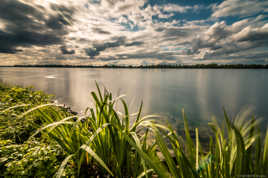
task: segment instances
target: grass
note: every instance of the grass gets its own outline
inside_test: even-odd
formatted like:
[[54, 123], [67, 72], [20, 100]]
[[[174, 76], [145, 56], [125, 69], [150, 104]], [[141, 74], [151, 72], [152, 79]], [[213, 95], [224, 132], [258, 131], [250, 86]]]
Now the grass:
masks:
[[[214, 118], [209, 125], [212, 131], [208, 147], [203, 147], [199, 140], [199, 132], [197, 127], [195, 131], [195, 138], [192, 138], [185, 114], [182, 109], [182, 116], [184, 123], [184, 136], [178, 135], [171, 126], [159, 122], [158, 116], [152, 115], [142, 116], [142, 103], [138, 112], [134, 114], [130, 114], [126, 103], [122, 97], [113, 98], [112, 93], [106, 90], [102, 91], [97, 84], [97, 92], [90, 92], [95, 106], [87, 109], [83, 114], [75, 115], [53, 104], [48, 104], [51, 100], [36, 104], [29, 101], [27, 107], [19, 102], [15, 102], [19, 107], [6, 103], [11, 107], [3, 107], [0, 118], [3, 126], [0, 130], [3, 134], [6, 126], [16, 130], [17, 125], [23, 129], [22, 123], [27, 123], [33, 127], [28, 135], [20, 142], [16, 142], [16, 132], [10, 132], [14, 135], [6, 138], [5, 134], [0, 135], [2, 144], [0, 148], [0, 169], [5, 177], [20, 176], [25, 175], [29, 176], [60, 177], [165, 177], [180, 177], [191, 178], [237, 177], [245, 175], [260, 176], [268, 176], [268, 130], [263, 136], [259, 129], [259, 121], [253, 117], [249, 120], [247, 112], [232, 120], [224, 111], [224, 122], [219, 124]], [[123, 107], [122, 113], [116, 109], [116, 103], [120, 103]], [[15, 118], [11, 121], [18, 124], [10, 124], [10, 117]]]

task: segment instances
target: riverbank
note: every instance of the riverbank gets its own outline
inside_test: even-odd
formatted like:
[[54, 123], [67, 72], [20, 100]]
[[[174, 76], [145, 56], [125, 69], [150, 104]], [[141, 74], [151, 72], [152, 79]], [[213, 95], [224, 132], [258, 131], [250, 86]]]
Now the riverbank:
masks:
[[[29, 139], [42, 124], [42, 120], [33, 113], [26, 116], [22, 115], [32, 108], [42, 105], [46, 105], [50, 103], [54, 103], [54, 97], [41, 91], [37, 91], [30, 87], [28, 88], [24, 88], [17, 86], [12, 86], [0, 83], [0, 88], [0, 173], [1, 173], [0, 177], [43, 176], [48, 177], [54, 175], [61, 161], [64, 154], [58, 149], [57, 145], [48, 143], [39, 136], [34, 139]], [[66, 115], [76, 114], [63, 105], [55, 105], [57, 112]]]
[[[1, 98], [0, 113], [0, 170], [2, 177], [35, 177], [39, 176], [48, 177], [94, 177], [98, 176], [103, 177], [141, 177], [145, 176], [152, 177], [234, 177], [243, 175], [262, 176], [268, 175], [267, 169], [268, 165], [268, 130], [265, 137], [261, 139], [257, 119], [245, 120], [241, 118], [234, 121], [225, 113], [225, 122], [219, 125], [215, 119], [209, 124], [213, 133], [210, 138], [208, 150], [204, 150], [203, 144], [199, 142], [199, 128], [193, 129], [189, 127], [183, 111], [184, 129], [184, 135], [178, 135], [171, 127], [158, 122], [158, 116], [142, 116], [142, 106], [136, 115], [129, 115], [127, 103], [121, 98], [112, 98], [112, 94], [97, 87], [96, 92], [91, 92], [92, 100], [95, 104], [93, 108], [89, 108], [82, 114], [78, 115], [55, 104], [51, 96], [39, 91], [35, 91], [30, 88], [13, 87], [0, 85], [0, 94]], [[123, 114], [116, 111], [114, 106], [117, 102], [122, 103], [124, 110]]]

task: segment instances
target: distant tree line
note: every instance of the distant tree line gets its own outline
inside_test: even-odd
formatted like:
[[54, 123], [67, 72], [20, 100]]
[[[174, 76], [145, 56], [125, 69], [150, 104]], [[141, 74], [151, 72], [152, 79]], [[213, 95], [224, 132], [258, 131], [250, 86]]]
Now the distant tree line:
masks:
[[141, 66], [143, 65], [138, 66], [126, 65], [122, 66], [114, 65], [95, 66], [93, 65], [66, 65], [56, 64], [36, 65], [22, 65], [4, 66], [0, 66], [1, 67], [44, 67], [63, 68], [143, 68], [154, 69], [163, 68], [186, 69], [190, 69], [195, 68], [200, 69], [204, 68], [205, 69], [231, 69], [268, 69], [268, 64], [217, 64], [214, 63], [210, 64], [196, 64], [192, 65], [172, 64], [167, 64], [151, 65]]

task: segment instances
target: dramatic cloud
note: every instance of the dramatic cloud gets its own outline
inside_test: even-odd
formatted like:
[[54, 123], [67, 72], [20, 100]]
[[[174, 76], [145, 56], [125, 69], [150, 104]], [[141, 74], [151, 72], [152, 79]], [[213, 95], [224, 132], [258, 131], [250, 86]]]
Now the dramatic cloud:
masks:
[[54, 63], [78, 65], [104, 65], [108, 64], [119, 65], [141, 65], [173, 63], [185, 63], [189, 64], [214, 62], [237, 63], [266, 63], [268, 59], [267, 53], [268, 49], [268, 2], [261, 0], [231, 0], [207, 2], [179, 1], [174, 0], [164, 1], [140, 0], [15, 0], [2, 0], [0, 8], [0, 55], [1, 65], [22, 64], [45, 64]]
[[4, 24], [4, 28], [0, 29], [0, 52], [11, 53], [15, 53], [21, 51], [16, 47], [30, 47], [34, 45], [39, 46], [44, 46], [56, 44], [59, 44], [63, 42], [63, 36], [69, 32], [64, 28], [70, 24], [67, 22], [72, 20], [73, 10], [60, 5], [52, 4], [50, 5], [49, 9], [58, 13], [47, 13], [47, 9], [41, 6], [34, 6], [34, 4], [29, 4], [22, 1], [12, 0], [2, 0], [0, 8], [0, 21]]
[[215, 12], [211, 15], [214, 17], [220, 17], [233, 16], [237, 16], [242, 17], [255, 15], [259, 13], [263, 13], [268, 12], [268, 1], [262, 0], [225, 0], [225, 1], [217, 6], [214, 7]]
[[[192, 41], [192, 48], [187, 52], [190, 54], [195, 54], [201, 59], [205, 59], [218, 58], [230, 59], [249, 58], [244, 56], [250, 56], [254, 59], [267, 59], [267, 51], [262, 49], [267, 48], [268, 40], [268, 24], [256, 28], [249, 26], [238, 28], [237, 24], [233, 24], [232, 26], [228, 26], [223, 22], [217, 23], [213, 25], [206, 31], [200, 36]], [[256, 55], [252, 55], [252, 50], [255, 50]]]
[[126, 37], [122, 36], [120, 37], [116, 37], [112, 38], [110, 42], [104, 42], [106, 43], [101, 42], [97, 43], [94, 43], [92, 48], [86, 48], [85, 51], [89, 57], [94, 58], [96, 56], [100, 55], [100, 52], [107, 50], [105, 49], [116, 48], [122, 46], [128, 47], [135, 46], [139, 46], [143, 44], [143, 42], [139, 41], [127, 42], [127, 41]]

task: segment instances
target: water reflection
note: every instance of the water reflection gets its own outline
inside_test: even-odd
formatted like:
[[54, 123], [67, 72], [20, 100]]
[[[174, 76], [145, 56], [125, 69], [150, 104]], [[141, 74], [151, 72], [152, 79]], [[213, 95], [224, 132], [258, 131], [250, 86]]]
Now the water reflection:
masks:
[[[90, 105], [90, 92], [95, 90], [95, 81], [97, 81], [111, 90], [116, 95], [126, 94], [126, 98], [132, 112], [136, 111], [141, 101], [143, 100], [144, 106], [144, 113], [158, 113], [167, 116], [172, 123], [179, 125], [180, 121], [178, 119], [181, 115], [181, 108], [185, 108], [187, 114], [192, 125], [198, 125], [207, 124], [213, 114], [220, 119], [223, 115], [222, 108], [224, 107], [232, 117], [244, 108], [253, 107], [256, 115], [264, 118], [268, 118], [268, 111], [266, 107], [268, 104], [268, 70], [226, 70], [212, 69], [208, 70], [200, 69], [179, 69], [181, 70], [172, 69], [108, 69], [50, 68], [0, 68], [0, 80], [7, 83], [16, 84], [24, 86], [33, 86], [38, 89], [55, 95], [60, 102], [70, 105], [74, 110], [79, 111]], [[264, 119], [264, 128], [267, 123], [267, 119]]]

